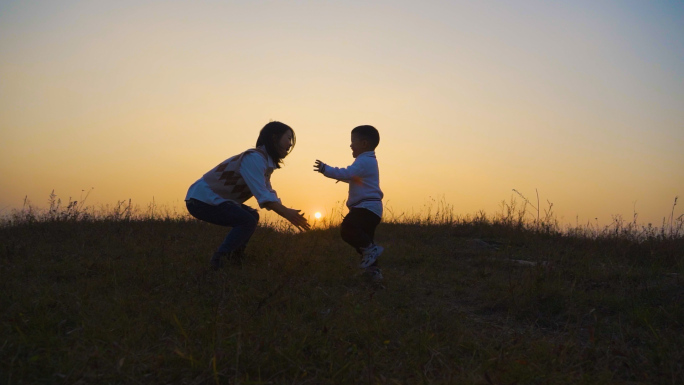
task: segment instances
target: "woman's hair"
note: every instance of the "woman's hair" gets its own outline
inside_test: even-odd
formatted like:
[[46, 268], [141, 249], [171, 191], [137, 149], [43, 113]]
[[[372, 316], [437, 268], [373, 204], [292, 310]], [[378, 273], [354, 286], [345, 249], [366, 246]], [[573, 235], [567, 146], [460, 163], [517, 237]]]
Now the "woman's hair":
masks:
[[292, 151], [295, 145], [296, 141], [294, 130], [286, 124], [277, 121], [273, 121], [266, 124], [261, 130], [255, 146], [258, 147], [264, 145], [268, 154], [273, 159], [276, 168], [279, 168], [283, 158], [279, 153], [276, 148], [275, 142], [280, 140], [282, 137], [288, 130], [292, 132], [292, 145], [288, 153]]

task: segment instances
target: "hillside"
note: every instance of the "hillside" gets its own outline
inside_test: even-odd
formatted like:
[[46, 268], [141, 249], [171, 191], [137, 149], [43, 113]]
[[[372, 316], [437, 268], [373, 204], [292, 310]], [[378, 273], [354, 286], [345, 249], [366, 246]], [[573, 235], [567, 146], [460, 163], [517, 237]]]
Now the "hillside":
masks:
[[229, 266], [220, 271], [208, 271], [208, 259], [226, 230], [190, 219], [158, 220], [60, 220], [17, 223], [0, 228], [0, 326], [0, 382], [10, 384], [49, 383], [254, 383], [335, 384], [339, 383], [608, 384], [684, 383], [684, 279], [684, 238], [655, 236], [638, 239], [618, 234], [592, 237], [559, 233], [479, 218], [449, 224], [412, 222], [380, 224], [376, 240], [387, 248], [380, 261], [385, 278], [380, 285], [366, 281], [358, 274], [354, 252], [340, 239], [337, 228], [321, 229], [299, 234], [260, 226], [247, 249], [249, 257], [241, 266]]

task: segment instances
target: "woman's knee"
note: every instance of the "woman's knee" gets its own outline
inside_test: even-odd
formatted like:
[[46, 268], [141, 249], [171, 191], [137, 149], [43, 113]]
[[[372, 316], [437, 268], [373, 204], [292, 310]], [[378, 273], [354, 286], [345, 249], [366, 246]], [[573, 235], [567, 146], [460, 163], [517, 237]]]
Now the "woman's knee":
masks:
[[258, 211], [255, 210], [251, 212], [251, 213], [254, 218], [256, 222], [257, 224], [260, 218], [260, 216], [258, 212]]
[[250, 215], [246, 216], [244, 225], [252, 229], [256, 229], [259, 220], [259, 216], [258, 212], [254, 211], [249, 211]]

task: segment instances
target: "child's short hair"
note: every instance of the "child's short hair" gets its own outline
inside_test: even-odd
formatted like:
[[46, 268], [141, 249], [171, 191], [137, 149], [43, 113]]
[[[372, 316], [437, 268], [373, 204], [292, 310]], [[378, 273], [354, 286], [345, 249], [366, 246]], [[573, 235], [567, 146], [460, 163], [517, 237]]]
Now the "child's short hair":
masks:
[[356, 127], [352, 130], [352, 134], [355, 134], [359, 136], [363, 139], [368, 140], [373, 150], [378, 146], [380, 140], [379, 133], [376, 128], [370, 125], [362, 125]]

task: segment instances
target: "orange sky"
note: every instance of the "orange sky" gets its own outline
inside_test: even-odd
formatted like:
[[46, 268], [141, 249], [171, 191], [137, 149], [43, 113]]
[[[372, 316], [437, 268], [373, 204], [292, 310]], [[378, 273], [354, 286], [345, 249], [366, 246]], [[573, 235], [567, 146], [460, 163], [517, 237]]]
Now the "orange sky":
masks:
[[317, 2], [132, 2], [0, 2], [0, 214], [21, 206], [25, 195], [36, 205], [44, 207], [51, 190], [64, 200], [94, 187], [87, 201], [95, 206], [130, 199], [145, 207], [153, 198], [157, 203], [180, 206], [189, 185], [220, 161], [254, 145], [259, 129], [270, 120], [279, 120], [295, 128], [298, 144], [282, 169], [273, 174], [273, 184], [285, 204], [308, 212], [327, 211], [346, 198], [346, 188], [311, 171], [316, 158], [338, 167], [352, 163], [348, 132], [357, 125], [370, 124], [380, 129], [381, 143], [377, 150], [385, 202], [395, 213], [419, 211], [433, 199], [443, 199], [454, 207], [455, 214], [492, 213], [517, 190], [536, 201], [535, 188], [543, 201], [550, 200], [563, 223], [609, 222], [617, 214], [631, 220], [635, 208], [642, 223], [660, 224], [670, 213], [675, 196], [684, 194], [684, 6], [681, 2], [550, 3], [541, 1], [427, 2], [381, 1]]

